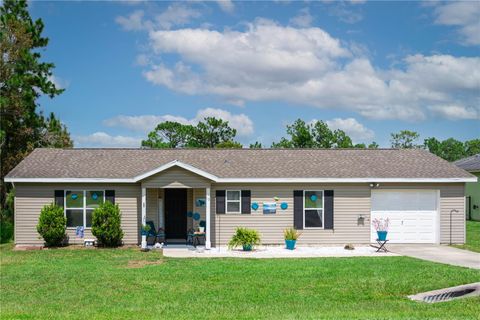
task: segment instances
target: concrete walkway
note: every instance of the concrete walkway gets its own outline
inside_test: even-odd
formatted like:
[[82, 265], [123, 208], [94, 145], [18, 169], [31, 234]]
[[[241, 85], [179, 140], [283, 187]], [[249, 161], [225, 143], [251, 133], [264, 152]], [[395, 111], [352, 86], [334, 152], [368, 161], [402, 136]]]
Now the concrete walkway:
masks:
[[245, 258], [304, 258], [327, 257], [379, 257], [398, 256], [394, 253], [375, 253], [376, 249], [368, 246], [360, 246], [355, 248], [355, 250], [346, 250], [342, 247], [298, 247], [294, 250], [288, 250], [281, 246], [262, 246], [250, 252], [246, 252], [239, 249], [229, 250], [225, 247], [213, 248], [210, 250], [205, 250], [202, 248], [196, 249], [192, 247], [182, 247], [168, 246], [163, 248], [163, 254], [168, 257], [185, 258], [195, 257], [204, 258], [220, 258], [224, 257]]
[[430, 245], [408, 244], [391, 244], [387, 246], [391, 252], [420, 259], [452, 265], [478, 269], [480, 269], [480, 253], [477, 253], [470, 251], [442, 245]]

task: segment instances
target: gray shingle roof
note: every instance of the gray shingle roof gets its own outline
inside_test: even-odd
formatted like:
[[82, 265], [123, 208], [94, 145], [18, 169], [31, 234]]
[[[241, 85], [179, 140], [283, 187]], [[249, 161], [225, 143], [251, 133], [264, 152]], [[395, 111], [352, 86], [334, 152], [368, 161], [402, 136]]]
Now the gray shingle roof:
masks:
[[454, 164], [463, 169], [470, 172], [480, 172], [480, 154], [477, 154], [466, 158], [455, 161]]
[[407, 178], [427, 179], [432, 178], [472, 178], [470, 174], [454, 165], [424, 150], [407, 149], [403, 150], [391, 149], [364, 150], [359, 149], [36, 149], [8, 174], [6, 178], [87, 178], [130, 179], [155, 169], [172, 161], [177, 160], [221, 178]]

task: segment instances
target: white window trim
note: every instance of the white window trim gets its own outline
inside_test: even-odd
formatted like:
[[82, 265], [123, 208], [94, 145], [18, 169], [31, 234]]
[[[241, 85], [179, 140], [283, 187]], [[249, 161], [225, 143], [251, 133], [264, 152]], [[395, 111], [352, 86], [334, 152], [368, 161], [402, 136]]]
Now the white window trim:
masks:
[[[96, 208], [87, 208], [86, 205], [86, 192], [89, 191], [102, 191], [103, 193], [103, 202], [105, 203], [106, 199], [105, 190], [103, 189], [65, 189], [64, 192], [64, 217], [67, 218], [66, 213], [67, 209], [69, 210], [82, 210], [83, 212], [83, 226], [85, 230], [89, 230], [92, 228], [90, 227], [86, 227], [86, 214], [87, 210], [92, 210], [92, 211]], [[66, 201], [67, 197], [66, 195], [67, 191], [72, 192], [83, 192], [83, 208], [79, 208], [69, 207], [67, 208]], [[74, 230], [77, 228], [75, 227], [66, 227], [68, 231], [69, 230]]]
[[[325, 225], [324, 212], [324, 190], [303, 190], [303, 228], [306, 229], [320, 229], [320, 230], [324, 229]], [[322, 227], [306, 227], [305, 222], [305, 211], [308, 210], [321, 210], [322, 212]], [[306, 208], [305, 205], [305, 193], [308, 192], [321, 192], [322, 194], [322, 208]]]
[[[241, 214], [242, 210], [242, 199], [241, 190], [226, 190], [225, 193], [225, 212], [228, 214]], [[228, 205], [229, 201], [231, 203], [239, 203], [239, 211], [228, 211]], [[228, 192], [238, 192], [239, 194], [239, 200], [228, 200]]]

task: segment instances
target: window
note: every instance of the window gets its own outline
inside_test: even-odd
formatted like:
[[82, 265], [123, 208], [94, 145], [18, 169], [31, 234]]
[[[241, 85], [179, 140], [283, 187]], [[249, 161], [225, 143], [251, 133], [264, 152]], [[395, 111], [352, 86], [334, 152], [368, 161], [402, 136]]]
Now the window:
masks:
[[323, 217], [324, 200], [323, 202], [324, 196], [323, 191], [304, 191], [304, 228], [323, 228], [324, 215]]
[[229, 213], [240, 213], [241, 211], [241, 191], [237, 190], [233, 191], [231, 190], [227, 190], [226, 193], [226, 212]]
[[78, 226], [83, 226], [87, 228], [91, 228], [92, 218], [92, 211], [104, 202], [104, 191], [69, 190], [65, 191], [65, 215], [67, 219], [67, 228], [74, 228]]

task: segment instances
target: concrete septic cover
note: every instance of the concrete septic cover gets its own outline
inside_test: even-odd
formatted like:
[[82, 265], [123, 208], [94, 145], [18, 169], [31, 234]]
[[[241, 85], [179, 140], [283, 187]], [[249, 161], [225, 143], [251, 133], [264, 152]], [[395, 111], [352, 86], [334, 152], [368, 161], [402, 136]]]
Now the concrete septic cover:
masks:
[[480, 282], [469, 284], [453, 287], [436, 290], [431, 291], [408, 296], [412, 300], [429, 303], [443, 302], [448, 301], [455, 299], [467, 297], [480, 296]]

